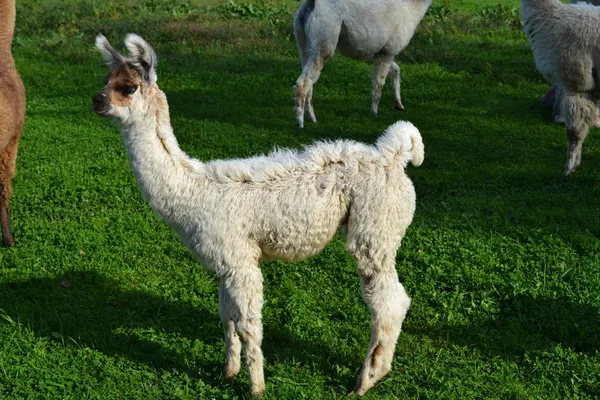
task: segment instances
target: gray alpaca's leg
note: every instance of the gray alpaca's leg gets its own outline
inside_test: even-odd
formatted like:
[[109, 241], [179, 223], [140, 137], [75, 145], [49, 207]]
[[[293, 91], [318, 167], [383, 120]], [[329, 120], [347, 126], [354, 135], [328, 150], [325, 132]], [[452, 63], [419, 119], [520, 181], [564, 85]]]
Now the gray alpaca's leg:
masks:
[[295, 108], [297, 124], [298, 128], [304, 128], [304, 115], [305, 107], [308, 103], [309, 115], [310, 118], [314, 118], [314, 111], [312, 108], [312, 94], [313, 86], [319, 78], [323, 65], [324, 59], [317, 56], [315, 57], [311, 57], [304, 66], [303, 70], [294, 87], [295, 97]]
[[588, 93], [567, 93], [564, 101], [563, 110], [566, 120], [568, 143], [568, 149], [567, 162], [562, 174], [569, 175], [575, 171], [581, 162], [582, 145], [589, 132], [590, 127], [593, 126], [597, 118], [595, 101], [590, 98]]
[[305, 31], [306, 26], [302, 26], [299, 21], [295, 20], [294, 23], [296, 38], [302, 63], [302, 72], [294, 85], [296, 118], [298, 128], [304, 128], [304, 116], [305, 106], [308, 111], [311, 121], [316, 121], [312, 104], [312, 94], [313, 86], [319, 78], [325, 60], [334, 55], [341, 28], [341, 22], [329, 15], [323, 16], [313, 12], [310, 17], [310, 31]]
[[373, 85], [372, 92], [372, 98], [371, 111], [373, 115], [378, 115], [378, 106], [381, 96], [382, 89], [385, 83], [386, 77], [393, 61], [393, 58], [388, 56], [379, 56], [374, 59], [372, 74], [372, 81]]
[[554, 103], [552, 109], [552, 117], [555, 122], [560, 123], [565, 123], [566, 119], [562, 109], [564, 108], [563, 103], [565, 99], [565, 90], [556, 86]]
[[219, 312], [225, 335], [226, 357], [225, 376], [228, 378], [234, 377], [239, 373], [241, 361], [241, 342], [235, 330], [235, 325], [232, 318], [231, 307], [231, 300], [225, 284], [225, 280], [221, 277], [219, 291]]
[[306, 104], [306, 110], [308, 113], [308, 117], [310, 121], [314, 123], [317, 122], [316, 116], [314, 112], [312, 101], [313, 88], [312, 86], [307, 94], [306, 101], [305, 106]]
[[250, 377], [252, 395], [261, 396], [265, 390], [265, 385], [263, 367], [264, 360], [261, 348], [263, 333], [262, 319], [263, 297], [263, 277], [257, 265], [252, 266], [242, 266], [224, 277], [224, 284], [230, 297], [231, 311], [236, 331], [244, 349]]
[[399, 110], [404, 111], [405, 109], [402, 103], [401, 98], [400, 90], [401, 86], [401, 78], [400, 67], [396, 62], [392, 62], [388, 75], [391, 78], [391, 82], [394, 93], [395, 99], [395, 103], [394, 107]]
[[[302, 71], [303, 70], [308, 60], [309, 55], [307, 48], [308, 44], [306, 35], [304, 31], [304, 25], [299, 18], [298, 20], [294, 20], [294, 27], [296, 40], [301, 62]], [[308, 113], [309, 118], [311, 122], [316, 122], [316, 118], [313, 107], [312, 102], [312, 85], [306, 95], [306, 99], [304, 105], [305, 109]], [[302, 12], [305, 14], [305, 18], [308, 18], [308, 16], [312, 10], [304, 6], [304, 3]]]

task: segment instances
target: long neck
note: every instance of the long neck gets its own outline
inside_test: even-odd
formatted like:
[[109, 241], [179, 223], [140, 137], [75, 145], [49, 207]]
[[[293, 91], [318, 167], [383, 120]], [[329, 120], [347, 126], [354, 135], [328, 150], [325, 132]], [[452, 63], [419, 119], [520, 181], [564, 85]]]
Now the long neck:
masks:
[[152, 99], [143, 109], [136, 113], [136, 118], [130, 118], [123, 123], [123, 134], [131, 165], [145, 198], [156, 212], [169, 223], [176, 222], [172, 220], [172, 209], [187, 196], [194, 195], [194, 191], [200, 188], [203, 172], [203, 164], [187, 156], [179, 147], [171, 126], [168, 107], [164, 93], [156, 87], [149, 87], [147, 98]]
[[15, 4], [15, 0], [0, 0], [0, 53], [10, 53], [11, 46], [14, 30], [16, 11]]

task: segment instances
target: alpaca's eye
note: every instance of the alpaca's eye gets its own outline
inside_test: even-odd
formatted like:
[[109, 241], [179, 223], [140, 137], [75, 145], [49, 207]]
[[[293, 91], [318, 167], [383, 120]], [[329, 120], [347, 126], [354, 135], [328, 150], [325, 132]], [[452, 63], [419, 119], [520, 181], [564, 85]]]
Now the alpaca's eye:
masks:
[[122, 86], [119, 91], [126, 95], [130, 95], [134, 93], [137, 89], [137, 86], [133, 85], [125, 85], [127, 86]]

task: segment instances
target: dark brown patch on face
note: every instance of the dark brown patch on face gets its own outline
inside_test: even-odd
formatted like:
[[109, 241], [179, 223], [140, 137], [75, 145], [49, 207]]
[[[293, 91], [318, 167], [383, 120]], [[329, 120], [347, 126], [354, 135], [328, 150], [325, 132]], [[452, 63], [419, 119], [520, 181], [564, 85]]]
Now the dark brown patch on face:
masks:
[[108, 93], [110, 104], [116, 107], [125, 107], [129, 105], [131, 101], [131, 92], [133, 89], [138, 90], [143, 83], [140, 74], [128, 63], [126, 63], [110, 72], [107, 78], [106, 88]]

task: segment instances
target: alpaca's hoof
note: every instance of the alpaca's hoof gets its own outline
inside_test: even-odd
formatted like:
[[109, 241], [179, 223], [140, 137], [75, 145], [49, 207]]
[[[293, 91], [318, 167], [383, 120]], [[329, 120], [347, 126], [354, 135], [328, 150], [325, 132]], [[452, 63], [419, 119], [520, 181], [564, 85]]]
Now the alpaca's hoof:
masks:
[[563, 171], [563, 176], [567, 176], [572, 174], [575, 173], [578, 167], [579, 166], [574, 166], [572, 167], [566, 166]]
[[224, 373], [226, 379], [230, 379], [233, 378], [238, 375], [238, 374], [240, 370], [240, 365], [238, 364], [236, 365], [229, 365], [225, 366]]
[[265, 391], [265, 387], [264, 384], [262, 385], [253, 385], [252, 388], [252, 395], [253, 397], [258, 398], [263, 396]]
[[394, 108], [401, 111], [405, 111], [405, 107], [400, 102], [396, 102], [394, 106]]
[[3, 238], [2, 245], [5, 247], [16, 247], [16, 246], [15, 242], [13, 238]]

